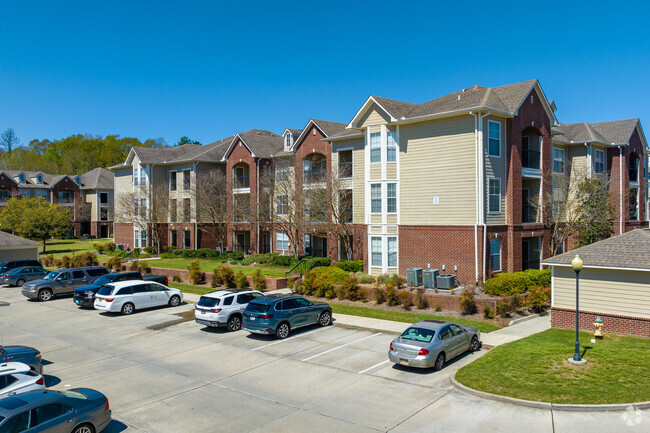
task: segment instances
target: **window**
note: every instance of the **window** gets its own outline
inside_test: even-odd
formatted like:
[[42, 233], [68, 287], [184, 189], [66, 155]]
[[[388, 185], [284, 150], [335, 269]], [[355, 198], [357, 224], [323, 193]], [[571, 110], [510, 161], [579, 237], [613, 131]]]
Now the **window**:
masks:
[[140, 184], [141, 186], [145, 186], [147, 183], [146, 171], [144, 168], [140, 168]]
[[43, 176], [39, 174], [38, 176], [37, 174], [37, 183], [39, 184], [43, 184]]
[[178, 233], [176, 230], [172, 230], [170, 231], [169, 240], [169, 245], [175, 247], [177, 247], [177, 239]]
[[387, 183], [387, 213], [397, 213], [397, 200], [396, 183]]
[[279, 161], [276, 163], [275, 170], [275, 180], [278, 182], [283, 182], [288, 181], [289, 177], [289, 162], [287, 161]]
[[353, 191], [350, 189], [340, 191], [339, 196], [339, 206], [340, 220], [345, 223], [353, 223]]
[[76, 176], [74, 180], [75, 182], [78, 186], [82, 186], [81, 178], [80, 176]]
[[604, 161], [604, 151], [600, 150], [594, 150], [594, 172], [597, 173], [603, 173], [605, 168]]
[[387, 162], [396, 162], [397, 141], [396, 132], [390, 130], [387, 134]]
[[140, 201], [140, 216], [145, 217], [146, 217], [147, 213], [147, 199], [145, 198], [141, 198]]
[[175, 199], [171, 199], [170, 202], [170, 219], [169, 217], [170, 222], [176, 222], [177, 216], [177, 202]]
[[371, 266], [378, 267], [382, 267], [382, 241], [381, 237], [371, 237]]
[[101, 207], [100, 210], [100, 221], [108, 221], [109, 219], [109, 209], [106, 207]]
[[377, 133], [371, 133], [370, 138], [370, 163], [376, 163], [381, 162], [381, 135], [378, 131]]
[[138, 186], [139, 184], [139, 174], [140, 168], [136, 166], [134, 166], [133, 169], [133, 184], [134, 186]]
[[390, 267], [397, 267], [397, 237], [389, 237], [387, 238], [388, 244], [388, 262], [387, 266]]
[[25, 174], [21, 173], [19, 175], [19, 183], [26, 183], [26, 178]]
[[80, 270], [75, 270], [77, 271], [73, 271], [73, 275], [72, 278], [75, 279], [83, 279], [85, 276], [84, 272]]
[[183, 222], [190, 222], [191, 218], [191, 199], [187, 198], [186, 198], [184, 199], [183, 200]]
[[640, 159], [633, 155], [629, 155], [629, 181], [632, 182], [638, 182], [638, 176], [639, 160]]
[[638, 220], [638, 188], [629, 188], [629, 220]]
[[326, 165], [326, 157], [320, 154], [313, 154], [306, 157], [303, 161], [303, 183], [310, 183], [323, 182], [327, 170]]
[[105, 205], [109, 204], [109, 194], [106, 192], [102, 192], [99, 194], [100, 200], [100, 204]]
[[497, 271], [501, 271], [501, 238], [495, 238], [490, 240], [490, 268], [493, 272]]
[[185, 191], [189, 191], [191, 186], [191, 181], [190, 172], [189, 170], [185, 170], [184, 172], [183, 170], [183, 190]]
[[558, 173], [564, 173], [564, 149], [553, 147], [553, 172]]
[[288, 197], [287, 195], [281, 195], [283, 196], [278, 196], [276, 209], [276, 213], [279, 215], [288, 215], [289, 212]]
[[42, 197], [46, 199], [47, 199], [48, 193], [48, 191], [44, 190], [35, 190], [35, 197]]
[[342, 151], [338, 152], [338, 158], [339, 178], [348, 178], [352, 177], [353, 172], [352, 159], [352, 150]]
[[285, 146], [286, 148], [290, 148], [291, 144], [291, 134], [289, 133], [287, 133], [285, 139]]
[[501, 213], [501, 179], [497, 178], [489, 178], [489, 194], [488, 213]]
[[244, 164], [239, 165], [234, 167], [233, 170], [233, 189], [245, 188], [250, 188], [249, 170], [248, 165]]
[[169, 187], [170, 191], [177, 191], [177, 174], [174, 170], [174, 172], [170, 172], [170, 183]]
[[144, 248], [148, 245], [147, 244], [146, 230], [136, 229], [134, 231], [134, 248]]
[[498, 122], [488, 121], [488, 156], [500, 157], [501, 143], [501, 136], [500, 132], [501, 124]]
[[381, 213], [382, 211], [381, 188], [381, 184], [371, 184], [371, 213]]
[[552, 187], [551, 191], [552, 205], [552, 215], [555, 219], [555, 217], [560, 217], [561, 215], [564, 203], [563, 190], [558, 187]]
[[281, 251], [288, 251], [289, 249], [289, 239], [287, 233], [277, 232], [276, 235], [276, 250]]
[[61, 203], [68, 203], [68, 204], [73, 202], [73, 196], [72, 192], [68, 191], [59, 191], [58, 194], [58, 202]]

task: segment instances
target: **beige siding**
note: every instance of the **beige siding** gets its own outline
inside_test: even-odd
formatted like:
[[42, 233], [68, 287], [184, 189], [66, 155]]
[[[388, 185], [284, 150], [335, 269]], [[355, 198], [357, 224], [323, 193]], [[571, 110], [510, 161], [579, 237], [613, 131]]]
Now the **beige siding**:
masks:
[[389, 179], [397, 179], [397, 164], [395, 163], [386, 163], [386, 178]]
[[[474, 120], [470, 115], [450, 119], [446, 119], [401, 126], [400, 131], [400, 198], [401, 224], [440, 225], [448, 224], [459, 225], [470, 225], [475, 223], [475, 202], [476, 198], [475, 183]], [[439, 196], [439, 205], [433, 205], [433, 196]]]
[[381, 164], [377, 163], [370, 165], [370, 180], [379, 180], [382, 178], [381, 173]]
[[21, 260], [34, 260], [38, 259], [38, 247], [31, 248], [20, 248], [0, 250], [0, 261]]
[[373, 106], [362, 116], [358, 123], [358, 127], [365, 127], [369, 126], [376, 125], [386, 124], [390, 122], [390, 117], [381, 109], [379, 107]]
[[365, 146], [364, 148], [365, 141], [363, 137], [355, 139], [338, 142], [333, 145], [333, 154], [336, 154], [336, 150], [342, 148], [353, 148], [353, 178], [351, 181], [353, 188], [353, 222], [356, 224], [365, 224]]
[[[506, 187], [507, 181], [506, 177], [505, 136], [505, 123], [502, 119], [495, 117], [490, 117], [484, 120], [484, 146], [485, 168], [485, 197], [484, 199], [486, 220], [487, 224], [506, 224]], [[501, 212], [498, 214], [488, 213], [489, 205], [489, 185], [488, 178], [498, 178], [501, 182]], [[488, 156], [489, 134], [489, 121], [499, 122], [501, 126], [501, 140], [500, 157]]]
[[375, 224], [379, 223], [382, 223], [382, 216], [379, 214], [374, 214], [370, 216], [370, 222]]
[[387, 223], [396, 224], [397, 222], [397, 215], [395, 214], [388, 214], [387, 217]]
[[382, 227], [380, 226], [371, 226], [370, 229], [370, 233], [375, 234], [381, 234], [382, 232]]
[[[580, 274], [580, 284], [579, 288], [580, 300], [580, 310], [603, 313], [640, 317], [650, 319], [650, 272], [597, 269], [583, 269]], [[553, 279], [554, 301], [553, 307], [575, 309], [575, 297], [576, 281], [574, 271], [568, 267], [559, 267], [555, 266]]]
[[397, 234], [398, 232], [398, 227], [394, 226], [388, 226], [387, 229], [387, 233], [390, 234]]
[[95, 191], [86, 191], [85, 202], [90, 205], [91, 210], [90, 217], [90, 221], [95, 221], [99, 220], [98, 210], [97, 205], [98, 201], [98, 197]]
[[124, 209], [123, 202], [126, 197], [131, 197], [133, 191], [132, 176], [133, 172], [130, 167], [123, 169], [116, 169], [114, 173], [115, 177], [115, 222], [119, 222], [123, 223], [127, 222], [131, 222], [132, 215], [128, 215], [128, 211]]
[[565, 147], [554, 145], [556, 147], [565, 149], [565, 173], [569, 173], [569, 169], [572, 177], [583, 178], [588, 175], [588, 168], [587, 149], [584, 145]]

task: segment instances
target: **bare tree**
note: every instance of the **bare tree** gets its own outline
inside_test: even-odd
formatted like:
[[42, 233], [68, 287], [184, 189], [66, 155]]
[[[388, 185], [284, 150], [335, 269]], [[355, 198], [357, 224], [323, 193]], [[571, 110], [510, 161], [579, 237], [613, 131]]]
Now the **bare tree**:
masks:
[[116, 215], [123, 215], [118, 219], [123, 219], [127, 222], [132, 222], [135, 227], [146, 232], [151, 241], [150, 245], [155, 247], [159, 254], [162, 247], [161, 242], [167, 231], [167, 224], [169, 221], [170, 212], [169, 207], [169, 192], [167, 183], [158, 183], [158, 184], [138, 187], [131, 192], [120, 192], [120, 196], [117, 203]]
[[14, 149], [20, 145], [20, 140], [15, 133], [14, 128], [7, 128], [0, 136], [0, 145], [6, 152], [10, 153]]
[[345, 177], [345, 173], [339, 173], [338, 168], [329, 172], [326, 177], [323, 187], [317, 190], [315, 195], [316, 205], [320, 210], [320, 212], [327, 215], [323, 222], [324, 228], [327, 233], [337, 239], [347, 260], [353, 260], [353, 200], [352, 191], [349, 178]]
[[227, 188], [227, 180], [224, 172], [218, 169], [208, 170], [197, 173], [195, 190], [197, 222], [200, 230], [215, 240], [219, 246], [221, 251], [225, 251], [230, 215], [228, 209], [228, 202], [229, 196]]

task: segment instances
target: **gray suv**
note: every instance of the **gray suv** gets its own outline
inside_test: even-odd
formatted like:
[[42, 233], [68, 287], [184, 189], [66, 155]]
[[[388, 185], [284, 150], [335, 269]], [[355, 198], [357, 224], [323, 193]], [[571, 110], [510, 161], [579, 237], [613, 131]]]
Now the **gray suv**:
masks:
[[22, 290], [22, 294], [31, 299], [37, 299], [40, 301], [48, 301], [55, 295], [73, 293], [76, 288], [81, 286], [90, 284], [100, 277], [107, 274], [109, 272], [106, 268], [98, 266], [90, 266], [76, 268], [62, 269], [50, 272], [44, 279], [33, 281], [25, 284]]

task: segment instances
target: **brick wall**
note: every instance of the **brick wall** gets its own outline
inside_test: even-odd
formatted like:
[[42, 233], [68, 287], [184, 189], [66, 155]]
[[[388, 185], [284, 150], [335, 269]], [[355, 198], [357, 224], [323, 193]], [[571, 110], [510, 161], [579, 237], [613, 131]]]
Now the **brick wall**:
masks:
[[[237, 164], [244, 163], [248, 165], [249, 171], [250, 193], [250, 208], [253, 214], [257, 204], [257, 159], [253, 157], [247, 147], [238, 139], [235, 144], [232, 151], [227, 157], [226, 175], [227, 185], [227, 191], [233, 191], [233, 169]], [[227, 249], [232, 252], [234, 244], [233, 231], [250, 231], [250, 247], [251, 253], [258, 253], [258, 247], [256, 225], [252, 224], [239, 224], [229, 223], [227, 239]], [[229, 215], [233, 216], [233, 199], [232, 194], [228, 201], [228, 211]]]
[[133, 235], [133, 223], [115, 223], [114, 226], [115, 231], [114, 235], [114, 240], [116, 244], [123, 244], [125, 247], [125, 249], [128, 248], [132, 249], [134, 244]]
[[[629, 335], [639, 337], [650, 338], [650, 319], [627, 316], [608, 314], [603, 314], [594, 312], [580, 311], [579, 319], [580, 323], [580, 329], [586, 331], [595, 331], [594, 324], [596, 317], [600, 317], [603, 322], [603, 332], [605, 336], [609, 333], [623, 335]], [[576, 321], [575, 310], [557, 308], [555, 307], [551, 309], [551, 326], [555, 328], [568, 329], [575, 329]]]

